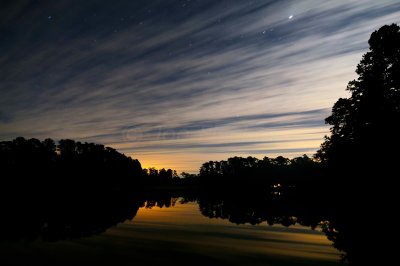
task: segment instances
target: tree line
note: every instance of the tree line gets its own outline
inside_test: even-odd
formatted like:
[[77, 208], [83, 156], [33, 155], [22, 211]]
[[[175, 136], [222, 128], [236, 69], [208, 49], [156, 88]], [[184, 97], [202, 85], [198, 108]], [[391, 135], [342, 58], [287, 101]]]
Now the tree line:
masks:
[[2, 174], [1, 182], [11, 187], [25, 188], [27, 192], [35, 189], [44, 193], [47, 190], [52, 190], [56, 194], [59, 192], [66, 192], [87, 191], [91, 190], [96, 191], [102, 190], [115, 191], [128, 189], [132, 189], [138, 184], [138, 180], [144, 175], [139, 161], [126, 156], [120, 153], [114, 149], [103, 145], [91, 143], [83, 143], [68, 139], [62, 139], [56, 145], [55, 141], [49, 138], [42, 141], [34, 138], [26, 139], [21, 136], [11, 141], [4, 141], [0, 142], [0, 162]]
[[306, 181], [320, 176], [320, 164], [313, 159], [304, 154], [303, 156], [298, 157], [291, 159], [281, 156], [274, 158], [272, 158], [265, 156], [262, 160], [252, 156], [246, 157], [232, 157], [225, 160], [204, 162], [200, 168], [197, 178], [199, 183], [220, 183], [224, 184], [231, 183], [235, 183], [239, 185], [248, 184], [267, 184], [271, 185], [276, 183], [289, 185], [295, 185], [300, 180]]

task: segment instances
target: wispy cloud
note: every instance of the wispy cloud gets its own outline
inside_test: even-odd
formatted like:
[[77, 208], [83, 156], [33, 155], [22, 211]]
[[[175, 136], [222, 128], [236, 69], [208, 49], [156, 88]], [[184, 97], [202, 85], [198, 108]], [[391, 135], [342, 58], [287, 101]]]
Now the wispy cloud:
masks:
[[314, 153], [328, 130], [323, 121], [336, 99], [346, 95], [345, 88], [348, 81], [356, 77], [354, 72], [356, 65], [367, 48], [369, 35], [384, 24], [399, 22], [400, 8], [398, 1], [265, 1], [261, 2], [191, 1], [184, 6], [178, 1], [122, 1], [111, 6], [108, 1], [82, 2], [57, 0], [57, 4], [22, 1], [4, 9], [0, 31], [2, 37], [0, 63], [0, 139], [6, 139], [18, 136], [36, 137], [71, 138], [102, 143], [114, 146], [149, 165], [162, 165], [195, 172], [202, 161], [235, 155], [276, 155], [295, 156]]

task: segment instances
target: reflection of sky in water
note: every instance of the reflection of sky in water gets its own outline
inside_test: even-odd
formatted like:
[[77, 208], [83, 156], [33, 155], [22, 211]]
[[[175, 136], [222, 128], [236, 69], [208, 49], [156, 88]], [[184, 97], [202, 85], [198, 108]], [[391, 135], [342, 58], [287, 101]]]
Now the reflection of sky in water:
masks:
[[182, 204], [177, 203], [175, 207], [167, 208], [154, 207], [150, 209], [141, 208], [133, 220], [108, 229], [105, 233], [89, 237], [64, 241], [52, 242], [44, 242], [40, 241], [0, 243], [0, 265], [115, 265], [183, 265], [187, 266], [202, 265], [262, 265], [266, 266], [279, 265], [285, 266], [298, 265], [341, 265], [338, 251], [333, 248], [331, 244], [321, 232], [315, 231], [299, 226], [292, 226], [288, 228], [281, 226], [268, 226], [265, 222], [257, 226], [233, 224], [226, 220], [218, 219], [211, 219], [201, 215], [198, 205], [194, 203]]
[[[182, 204], [177, 203], [175, 207], [169, 208], [154, 207], [151, 209], [141, 208], [134, 219], [107, 232], [107, 234], [127, 239], [131, 238], [140, 239], [145, 243], [149, 244], [149, 248], [155, 248], [159, 245], [167, 244], [173, 250], [175, 246], [182, 247], [188, 252], [200, 256], [204, 255], [217, 260], [221, 259], [228, 264], [247, 264], [251, 265], [269, 261], [281, 260], [286, 265], [291, 262], [301, 262], [307, 265], [333, 265], [339, 261], [339, 253], [332, 246], [323, 233], [298, 225], [287, 228], [279, 225], [269, 226], [265, 222], [257, 226], [233, 224], [226, 220], [209, 218], [201, 215], [198, 209], [198, 205], [194, 203]], [[269, 265], [281, 265], [277, 261]]]

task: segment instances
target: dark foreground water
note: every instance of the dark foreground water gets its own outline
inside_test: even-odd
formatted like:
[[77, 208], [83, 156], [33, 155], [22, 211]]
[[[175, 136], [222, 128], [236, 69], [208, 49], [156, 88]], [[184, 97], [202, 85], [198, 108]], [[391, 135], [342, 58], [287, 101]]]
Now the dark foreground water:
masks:
[[[81, 236], [51, 241], [45, 241], [40, 238], [32, 240], [21, 239], [0, 242], [0, 265], [290, 265], [340, 265], [340, 254], [320, 229], [312, 230], [311, 228], [295, 224], [288, 227], [279, 224], [271, 226], [265, 221], [252, 225], [246, 222], [239, 224], [230, 222], [230, 218], [225, 219], [209, 217], [224, 217], [223, 213], [215, 213], [215, 209], [210, 216], [206, 207], [200, 206], [195, 202], [186, 202], [182, 204], [180, 199], [172, 199], [172, 204], [163, 205], [146, 203], [138, 209], [133, 219], [109, 228], [104, 232], [85, 237]], [[30, 222], [28, 216], [26, 222]], [[63, 230], [69, 230], [64, 226]]]

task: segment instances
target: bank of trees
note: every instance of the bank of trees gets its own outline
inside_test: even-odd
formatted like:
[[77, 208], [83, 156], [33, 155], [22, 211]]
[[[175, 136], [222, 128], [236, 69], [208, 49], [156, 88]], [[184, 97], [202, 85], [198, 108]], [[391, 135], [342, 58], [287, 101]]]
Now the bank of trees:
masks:
[[129, 189], [136, 186], [143, 174], [139, 161], [126, 156], [118, 152], [114, 149], [103, 145], [91, 143], [83, 143], [68, 139], [62, 139], [57, 144], [51, 139], [46, 139], [42, 141], [33, 138], [29, 139], [19, 137], [11, 141], [4, 141], [0, 142], [0, 163], [2, 174], [1, 182], [15, 188], [23, 188], [23, 190], [52, 190], [56, 191], [101, 190], [112, 190]]
[[255, 184], [259, 183], [268, 184], [284, 183], [288, 185], [296, 185], [301, 181], [306, 182], [316, 178], [320, 173], [320, 165], [314, 160], [306, 155], [305, 155], [291, 159], [280, 156], [273, 158], [265, 157], [261, 159], [249, 156], [250, 157], [233, 157], [220, 161], [211, 161], [203, 163], [200, 169], [198, 177], [198, 182], [203, 183], [209, 183], [218, 182], [226, 184], [232, 183], [241, 184]]
[[318, 165], [315, 161], [304, 154], [303, 156], [291, 159], [280, 156], [273, 158], [265, 157], [261, 160], [255, 157], [233, 157], [220, 161], [211, 161], [203, 163], [200, 169], [199, 175], [202, 177], [208, 176], [225, 177], [240, 177], [245, 176], [264, 177], [269, 175], [274, 176], [280, 176], [288, 174], [307, 175], [312, 173]]

